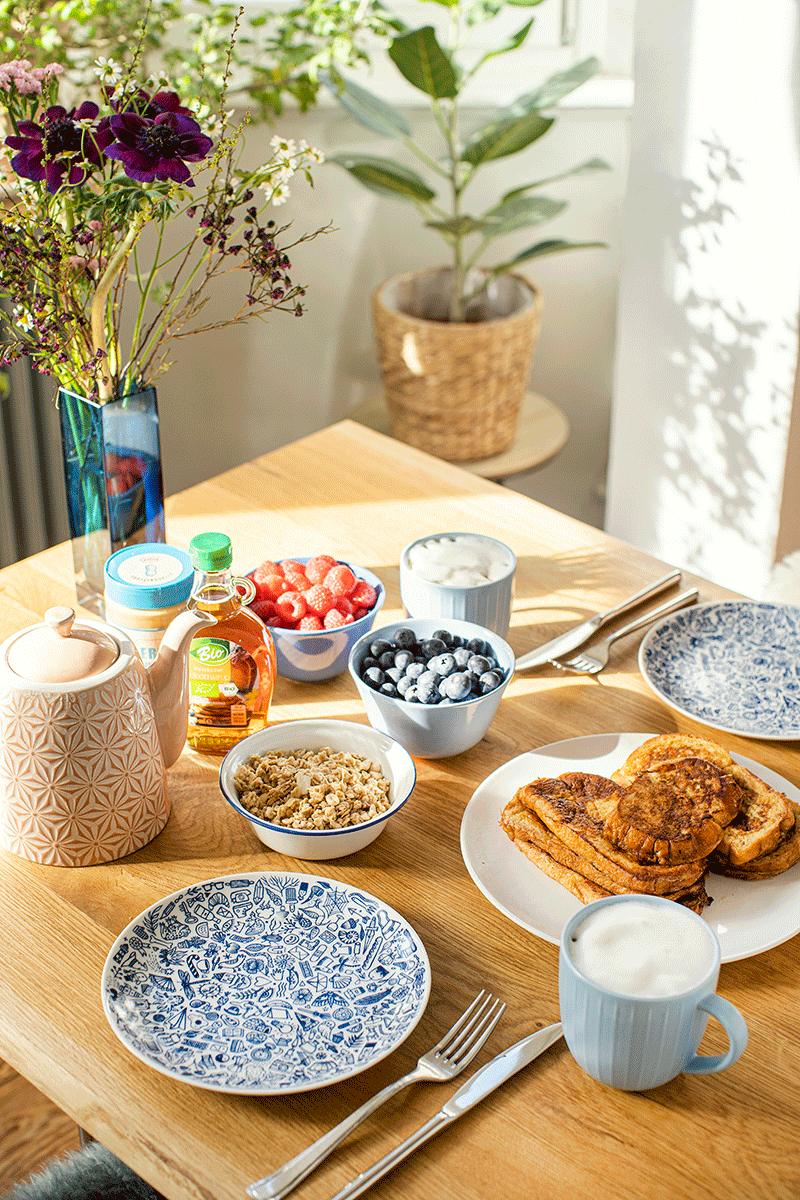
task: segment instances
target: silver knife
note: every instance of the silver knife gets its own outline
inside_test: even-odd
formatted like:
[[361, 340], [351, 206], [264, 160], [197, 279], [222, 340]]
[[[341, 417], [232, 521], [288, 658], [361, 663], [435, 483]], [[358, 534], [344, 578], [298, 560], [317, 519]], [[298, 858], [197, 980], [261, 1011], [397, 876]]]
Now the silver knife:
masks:
[[562, 656], [569, 651], [575, 649], [587, 640], [599, 628], [614, 617], [622, 614], [645, 600], [654, 596], [680, 580], [682, 574], [678, 569], [673, 571], [611, 608], [592, 617], [538, 648], [518, 658], [515, 664], [515, 671], [524, 670], [547, 664], [551, 659]]
[[432, 1118], [370, 1168], [352, 1180], [331, 1199], [342, 1200], [360, 1195], [420, 1146], [449, 1124], [456, 1120], [547, 1049], [562, 1036], [562, 1023], [554, 1023], [527, 1036], [498, 1055], [470, 1077]]

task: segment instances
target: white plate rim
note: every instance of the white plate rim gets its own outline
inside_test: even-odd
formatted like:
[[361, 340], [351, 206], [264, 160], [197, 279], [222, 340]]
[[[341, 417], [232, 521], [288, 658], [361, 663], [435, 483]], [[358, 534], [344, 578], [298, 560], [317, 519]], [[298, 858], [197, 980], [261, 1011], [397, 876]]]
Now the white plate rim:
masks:
[[[618, 767], [629, 753], [654, 733], [605, 733], [564, 739], [531, 749], [497, 768], [478, 786], [464, 810], [460, 831], [461, 856], [475, 885], [485, 898], [509, 920], [553, 945], [559, 945], [561, 930], [569, 917], [580, 910], [583, 902], [532, 864], [499, 827], [500, 812], [519, 786], [545, 774], [557, 774], [573, 769], [603, 774]], [[779, 946], [800, 932], [800, 863], [781, 875], [764, 881], [743, 881], [712, 874], [707, 887], [714, 902], [704, 910], [703, 917], [716, 933], [720, 942], [722, 963], [748, 958]], [[736, 907], [743, 897], [760, 898], [768, 920], [760, 922], [763, 933], [736, 937]], [[744, 756], [731, 752], [733, 758], [800, 804], [800, 790], [777, 773]], [[787, 890], [793, 899], [794, 927], [769, 930], [770, 899]], [[559, 921], [536, 919], [531, 906], [537, 896], [553, 904], [559, 913]], [[553, 770], [537, 769], [537, 757], [557, 765]], [[558, 755], [557, 751], [593, 751], [597, 754]], [[498, 886], [494, 874], [499, 871], [508, 882]], [[608, 767], [596, 768], [602, 758], [608, 758]], [[730, 926], [731, 916], [734, 920], [733, 937]]]
[[[398, 1049], [411, 1034], [426, 1010], [431, 990], [432, 976], [429, 958], [423, 940], [408, 920], [383, 900], [355, 885], [316, 874], [306, 874], [292, 871], [252, 870], [198, 880], [161, 897], [149, 905], [130, 921], [115, 940], [107, 955], [101, 975], [100, 990], [103, 1010], [113, 1032], [130, 1053], [150, 1067], [171, 1078], [198, 1088], [236, 1095], [286, 1095], [310, 1091], [344, 1081], [367, 1070]], [[367, 1062], [340, 1072], [331, 1078], [318, 1082], [275, 1088], [256, 1086], [224, 1086], [192, 1077], [159, 1061], [155, 1057], [144, 1054], [128, 1039], [111, 1012], [108, 995], [108, 981], [114, 965], [113, 960], [119, 947], [132, 933], [135, 927], [153, 910], [185, 895], [193, 889], [212, 883], [251, 879], [262, 876], [307, 884], [318, 882], [332, 885], [349, 893], [355, 893], [377, 903], [382, 911], [408, 930], [415, 940], [418, 956], [425, 972], [425, 983], [417, 1012], [393, 1043]]]
[[679, 620], [691, 619], [691, 614], [704, 610], [723, 607], [760, 607], [800, 609], [799, 605], [789, 605], [776, 602], [733, 597], [722, 601], [710, 601], [687, 607], [665, 617], [648, 631], [639, 643], [638, 658], [639, 670], [646, 684], [659, 699], [674, 711], [708, 727], [718, 731], [765, 741], [795, 741], [800, 739], [800, 728], [786, 733], [771, 733], [751, 727], [747, 728], [730, 726], [713, 721], [693, 710], [680, 705], [659, 687], [648, 671], [645, 659], [649, 649], [658, 636], [665, 628]]

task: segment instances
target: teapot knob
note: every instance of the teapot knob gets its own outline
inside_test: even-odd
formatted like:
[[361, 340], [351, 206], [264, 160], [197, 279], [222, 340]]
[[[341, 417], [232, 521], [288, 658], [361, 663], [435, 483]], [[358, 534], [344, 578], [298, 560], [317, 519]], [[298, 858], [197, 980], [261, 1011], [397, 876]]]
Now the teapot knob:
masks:
[[66, 606], [54, 606], [47, 610], [44, 615], [45, 621], [55, 633], [62, 637], [69, 638], [75, 618], [75, 614], [74, 610]]

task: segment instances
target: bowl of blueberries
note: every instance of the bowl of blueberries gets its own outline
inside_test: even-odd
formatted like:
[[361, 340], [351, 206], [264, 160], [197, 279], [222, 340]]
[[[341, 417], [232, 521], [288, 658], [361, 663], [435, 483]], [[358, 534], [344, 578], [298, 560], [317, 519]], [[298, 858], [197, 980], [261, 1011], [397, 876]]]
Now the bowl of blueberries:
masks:
[[365, 707], [371, 725], [395, 738], [411, 755], [428, 759], [448, 757], [472, 748], [485, 736], [515, 667], [515, 655], [504, 639], [482, 626], [462, 620], [437, 618], [412, 618], [368, 632], [352, 648], [348, 666]]

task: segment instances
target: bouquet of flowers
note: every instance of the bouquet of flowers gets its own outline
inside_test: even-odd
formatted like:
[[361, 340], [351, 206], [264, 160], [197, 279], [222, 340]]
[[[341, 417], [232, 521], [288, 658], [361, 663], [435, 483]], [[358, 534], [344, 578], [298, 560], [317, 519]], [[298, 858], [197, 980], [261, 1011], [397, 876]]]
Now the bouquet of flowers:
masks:
[[[168, 366], [167, 347], [175, 339], [283, 309], [301, 316], [303, 289], [291, 280], [288, 250], [322, 230], [284, 242], [285, 227], [263, 216], [265, 208], [286, 201], [288, 180], [299, 170], [312, 183], [310, 168], [323, 157], [307, 144], [274, 137], [269, 161], [251, 170], [241, 169], [239, 152], [245, 120], [236, 125], [224, 110], [224, 87], [218, 113], [190, 105], [163, 79], [136, 80], [135, 65], [123, 72], [110, 61], [98, 62], [98, 99], [84, 98], [67, 108], [58, 97], [60, 66], [55, 63], [36, 68], [24, 58], [0, 65], [0, 101], [9, 130], [0, 164], [0, 313], [4, 363], [26, 354], [36, 369], [55, 376], [63, 387], [104, 402], [150, 386]], [[236, 271], [242, 279], [241, 305], [226, 319], [203, 321], [211, 280]], [[181, 230], [179, 249], [167, 234], [169, 225]]]

